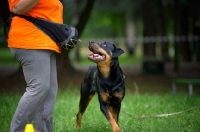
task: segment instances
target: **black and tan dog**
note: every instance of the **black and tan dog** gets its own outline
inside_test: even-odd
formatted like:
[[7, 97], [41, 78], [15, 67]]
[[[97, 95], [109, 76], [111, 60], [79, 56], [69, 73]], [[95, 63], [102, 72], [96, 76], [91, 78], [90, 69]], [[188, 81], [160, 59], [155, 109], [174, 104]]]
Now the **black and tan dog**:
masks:
[[86, 109], [90, 101], [96, 92], [97, 92], [100, 105], [100, 108], [102, 112], [110, 123], [113, 132], [120, 132], [120, 129], [118, 125], [118, 119], [120, 111], [121, 106], [121, 102], [123, 99], [125, 95], [125, 91], [124, 76], [122, 71], [119, 65], [118, 58], [118, 56], [124, 53], [123, 49], [117, 48], [114, 44], [107, 42], [102, 42], [96, 43], [91, 41], [90, 40], [89, 45], [88, 49], [92, 52], [88, 54], [88, 59], [96, 63], [98, 65], [91, 65], [81, 85], [80, 95], [81, 94], [79, 105], [79, 110], [77, 114], [77, 128], [81, 128], [81, 120], [82, 116]]

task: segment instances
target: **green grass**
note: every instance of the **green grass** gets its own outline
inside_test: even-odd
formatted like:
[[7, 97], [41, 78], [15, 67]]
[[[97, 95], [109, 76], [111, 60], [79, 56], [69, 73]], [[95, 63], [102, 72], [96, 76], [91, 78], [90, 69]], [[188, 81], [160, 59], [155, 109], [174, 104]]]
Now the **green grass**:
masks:
[[0, 51], [0, 66], [7, 66], [9, 65], [14, 66], [12, 65], [16, 66], [20, 64], [17, 62], [19, 61], [15, 60], [10, 51], [9, 48], [2, 48], [1, 46]]
[[[137, 119], [135, 118], [140, 117], [143, 115], [147, 116], [151, 115], [160, 114], [172, 113], [186, 110], [200, 105], [200, 99], [197, 95], [190, 96], [182, 94], [178, 94], [174, 95], [170, 94], [162, 95], [145, 95], [137, 94], [133, 95], [127, 91], [127, 93], [122, 103], [122, 105], [119, 124], [123, 132], [130, 132], [134, 131], [139, 132], [196, 132], [200, 131], [200, 110], [199, 108], [184, 112], [180, 114], [166, 117], [156, 117], [141, 119]], [[64, 91], [59, 91], [56, 104], [55, 111], [54, 119], [55, 123], [54, 128], [54, 132], [72, 132], [76, 131], [75, 125], [76, 119], [76, 114], [78, 110], [79, 96], [79, 91], [75, 88], [68, 88]], [[100, 111], [97, 96], [95, 96], [88, 107], [82, 119], [82, 128], [79, 130], [82, 132], [111, 132], [111, 128], [107, 121], [103, 115]], [[1, 132], [8, 132], [9, 130], [10, 122], [16, 107], [21, 95], [4, 94], [0, 96], [0, 128]], [[130, 114], [128, 115], [122, 112]]]

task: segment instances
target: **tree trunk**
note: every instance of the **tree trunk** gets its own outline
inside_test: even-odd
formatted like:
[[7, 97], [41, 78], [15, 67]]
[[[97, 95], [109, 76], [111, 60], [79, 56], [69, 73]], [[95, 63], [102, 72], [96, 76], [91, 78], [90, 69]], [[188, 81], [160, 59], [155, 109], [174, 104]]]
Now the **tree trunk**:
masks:
[[[74, 0], [74, 12], [73, 15], [74, 13], [72, 20], [73, 18], [72, 22], [72, 25], [77, 25], [79, 21], [80, 10], [81, 0]], [[80, 47], [78, 44], [74, 50], [75, 50], [74, 60], [76, 61], [80, 61], [81, 60], [80, 53]]]
[[[179, 67], [180, 63], [180, 42], [179, 42], [175, 40], [175, 44], [174, 46], [175, 52], [174, 67], [174, 72], [178, 72], [180, 65]], [[174, 26], [175, 32], [175, 36], [177, 35], [181, 35], [179, 34], [180, 30], [179, 23], [181, 21], [179, 21], [180, 19], [178, 18], [180, 14], [179, 9], [176, 8], [180, 8], [180, 5], [179, 5], [177, 0], [176, 0], [175, 7], [174, 12], [175, 10], [174, 18], [174, 22], [175, 28]]]
[[156, 32], [155, 17], [155, 13], [154, 9], [156, 8], [154, 4], [155, 4], [154, 2], [147, 0], [143, 0], [141, 6], [142, 4], [142, 9], [141, 14], [143, 22], [143, 36], [144, 40], [143, 45], [143, 51], [144, 59], [149, 58], [155, 58], [156, 56], [156, 45], [155, 41], [148, 41], [149, 37], [154, 37], [156, 36]]
[[192, 17], [193, 31], [193, 37], [196, 39], [193, 39], [193, 50], [196, 61], [196, 62], [200, 63], [200, 7], [199, 9], [200, 5], [200, 1], [198, 0], [194, 1], [191, 1], [190, 10], [190, 16]]
[[[72, 66], [69, 59], [69, 53], [70, 51], [63, 50], [61, 54], [59, 55], [57, 55], [57, 63], [58, 73], [59, 77], [61, 77], [65, 75], [70, 76], [74, 74], [75, 73], [75, 69]], [[92, 12], [92, 8], [94, 4], [94, 2], [96, 0], [88, 0], [86, 5], [82, 12], [78, 15], [79, 17], [78, 19], [76, 15], [76, 23], [75, 27], [77, 28], [79, 34], [79, 38], [80, 37], [85, 26], [90, 15], [91, 10]], [[78, 55], [80, 54], [77, 54], [78, 50], [77, 52], [76, 50], [76, 55]], [[74, 50], [76, 49], [71, 49]], [[76, 46], [75, 48], [77, 48]]]
[[[79, 33], [79, 36], [81, 36], [83, 30], [90, 16], [90, 14], [92, 10], [95, 0], [88, 0], [86, 6], [82, 12], [80, 13], [79, 13], [80, 11], [80, 6], [79, 6], [81, 1], [79, 0], [77, 0], [74, 2], [75, 6], [75, 12], [79, 14], [77, 15], [78, 14], [75, 14], [74, 21], [73, 23], [75, 24], [77, 29]], [[75, 54], [74, 58], [76, 61], [80, 61], [81, 60], [80, 53], [80, 47], [81, 46], [77, 45], [75, 50]]]
[[179, 24], [181, 28], [182, 26], [180, 33], [182, 37], [183, 35], [185, 39], [181, 39], [183, 40], [181, 44], [181, 53], [183, 61], [190, 62], [191, 60], [191, 55], [190, 44], [188, 40], [188, 18], [187, 9], [183, 9], [183, 10], [180, 15], [181, 19], [180, 17], [180, 22]]
[[76, 26], [75, 26], [77, 29], [79, 33], [79, 36], [81, 36], [83, 30], [90, 16], [90, 14], [92, 10], [95, 0], [87, 0], [87, 2], [86, 6], [82, 12], [81, 12], [79, 16], [79, 20]]
[[[174, 21], [175, 29], [175, 54], [174, 71], [177, 72], [178, 72], [179, 68], [179, 64], [181, 60], [189, 62], [190, 60], [191, 62], [191, 55], [190, 46], [187, 38], [188, 34], [188, 20], [187, 7], [183, 4], [177, 0], [175, 2], [175, 8]], [[186, 37], [185, 39], [183, 38]]]
[[161, 43], [161, 51], [162, 59], [164, 62], [168, 62], [170, 61], [169, 52], [169, 41], [166, 40], [168, 40], [166, 30], [166, 21], [164, 13], [166, 11], [162, 9], [163, 5], [162, 7], [162, 1], [158, 0], [157, 3], [158, 7], [157, 5], [158, 8], [157, 13], [158, 14], [156, 18], [157, 23], [158, 35], [162, 37], [161, 41], [160, 45]]

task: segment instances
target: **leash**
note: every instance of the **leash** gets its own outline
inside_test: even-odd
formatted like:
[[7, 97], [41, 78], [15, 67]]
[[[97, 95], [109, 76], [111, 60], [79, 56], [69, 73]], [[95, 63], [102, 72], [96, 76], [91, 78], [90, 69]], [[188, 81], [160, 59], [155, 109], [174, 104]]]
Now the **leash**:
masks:
[[169, 116], [176, 115], [186, 112], [196, 109], [200, 108], [200, 106], [197, 106], [186, 110], [177, 112], [165, 114], [159, 114], [147, 116], [143, 115], [140, 117], [135, 117], [132, 115], [123, 111], [120, 111], [127, 115], [133, 118], [138, 120], [143, 119], [149, 118], [160, 117], [165, 117]]

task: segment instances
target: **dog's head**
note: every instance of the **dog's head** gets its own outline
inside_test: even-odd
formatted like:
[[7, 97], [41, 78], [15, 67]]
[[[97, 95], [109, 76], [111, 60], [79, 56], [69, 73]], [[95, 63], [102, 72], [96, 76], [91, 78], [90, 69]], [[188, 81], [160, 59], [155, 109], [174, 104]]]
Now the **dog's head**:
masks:
[[[117, 48], [114, 44], [107, 42], [102, 42], [96, 43], [91, 41], [90, 40], [88, 48], [92, 52], [88, 54], [88, 59], [96, 63], [99, 70], [102, 76], [107, 77], [108, 77], [111, 70], [112, 69], [111, 66], [113, 63], [113, 66], [117, 66], [118, 62], [118, 56], [119, 56], [125, 52], [120, 48]], [[117, 65], [114, 65], [115, 64]]]
[[92, 41], [91, 42], [90, 40], [88, 48], [92, 52], [88, 54], [88, 59], [96, 63], [104, 61], [110, 61], [115, 58], [116, 58], [125, 52], [120, 48], [116, 47], [113, 43], [107, 42], [102, 42], [96, 43]]

